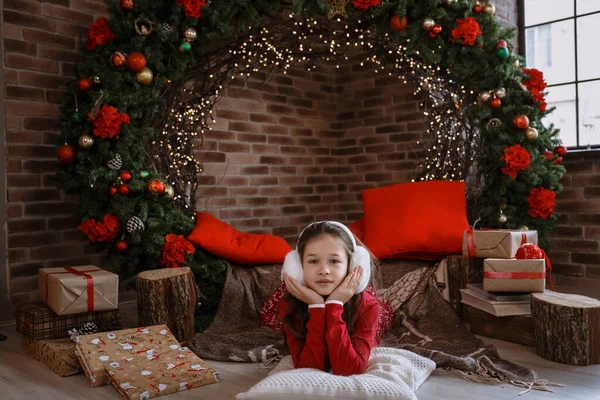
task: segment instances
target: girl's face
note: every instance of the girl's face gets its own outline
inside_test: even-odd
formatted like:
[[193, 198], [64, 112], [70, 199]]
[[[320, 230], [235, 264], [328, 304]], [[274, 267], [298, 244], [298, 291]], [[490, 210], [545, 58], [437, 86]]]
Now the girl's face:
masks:
[[328, 234], [323, 234], [309, 240], [304, 248], [303, 263], [302, 261], [305, 285], [322, 296], [328, 296], [341, 284], [347, 275], [348, 269], [348, 255], [341, 239]]

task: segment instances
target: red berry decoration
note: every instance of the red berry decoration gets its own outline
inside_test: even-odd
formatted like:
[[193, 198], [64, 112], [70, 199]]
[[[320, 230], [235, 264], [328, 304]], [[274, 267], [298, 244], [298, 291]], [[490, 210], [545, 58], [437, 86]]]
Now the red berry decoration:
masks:
[[508, 47], [508, 45], [507, 41], [506, 41], [502, 39], [500, 40], [499, 40], [497, 44], [497, 48], [504, 48]]
[[435, 24], [432, 28], [430, 32], [434, 33], [435, 35], [439, 35], [442, 31], [442, 26], [438, 24]]
[[513, 124], [516, 128], [521, 129], [527, 129], [529, 126], [529, 120], [527, 116], [522, 114], [518, 115], [516, 115], [513, 119]]
[[134, 3], [133, 0], [120, 0], [120, 8], [122, 11], [123, 12], [128, 12], [133, 10]]
[[558, 146], [554, 149], [554, 153], [559, 156], [561, 157], [566, 155], [568, 151], [566, 147], [561, 145], [559, 146]]
[[67, 165], [72, 163], [74, 160], [76, 155], [76, 151], [74, 147], [70, 145], [66, 144], [64, 144], [59, 147], [57, 151], [57, 157], [59, 161], [63, 164]]
[[525, 259], [544, 259], [544, 253], [542, 249], [538, 246], [532, 243], [525, 243], [519, 247], [515, 255], [516, 259], [522, 260]]
[[123, 253], [127, 251], [128, 249], [128, 243], [123, 240], [119, 240], [115, 245], [115, 250], [120, 253]]
[[397, 15], [394, 15], [390, 20], [390, 27], [395, 31], [403, 31], [407, 26], [407, 19], [405, 16], [401, 18]]
[[77, 83], [77, 86], [80, 92], [86, 92], [90, 90], [92, 86], [92, 82], [90, 79], [84, 78], [80, 78]]
[[132, 179], [132, 174], [128, 171], [123, 171], [120, 173], [120, 177], [123, 181], [128, 182]]
[[128, 186], [129, 185], [124, 184], [119, 186], [119, 193], [124, 196], [128, 195], [130, 194], [130, 190]]
[[116, 52], [111, 55], [110, 61], [111, 65], [115, 67], [116, 68], [122, 68], [124, 67], [126, 62], [126, 58], [124, 54], [121, 52]]
[[474, 12], [478, 13], [482, 13], [483, 9], [483, 6], [479, 4], [476, 4], [473, 8]]
[[555, 161], [554, 163], [555, 165], [559, 165], [562, 164], [563, 159], [562, 157], [558, 157]]
[[554, 153], [550, 151], [545, 151], [544, 154], [545, 160], [547, 161], [551, 160], [554, 156]]
[[139, 52], [135, 52], [128, 55], [126, 60], [126, 64], [129, 69], [134, 72], [140, 72], [146, 68], [146, 59], [144, 55]]
[[147, 187], [148, 191], [152, 193], [157, 193], [155, 194], [161, 195], [163, 194], [165, 190], [165, 186], [163, 182], [159, 179], [153, 179], [148, 182]]
[[109, 191], [110, 196], [115, 196], [118, 192], [118, 191], [117, 187], [113, 186], [110, 186]]
[[493, 98], [490, 102], [490, 106], [493, 108], [497, 108], [501, 107], [502, 102], [501, 101], [499, 98]]

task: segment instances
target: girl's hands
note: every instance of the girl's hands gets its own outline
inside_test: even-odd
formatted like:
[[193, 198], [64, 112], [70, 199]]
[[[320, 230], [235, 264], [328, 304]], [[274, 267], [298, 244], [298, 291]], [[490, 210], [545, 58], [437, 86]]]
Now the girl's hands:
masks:
[[284, 281], [288, 292], [299, 300], [309, 305], [316, 304], [324, 304], [324, 300], [323, 297], [313, 290], [305, 286], [298, 283], [295, 279], [291, 277], [284, 273]]
[[351, 299], [354, 295], [359, 285], [362, 278], [363, 271], [361, 266], [357, 266], [344, 280], [332, 293], [328, 298], [328, 300], [335, 300], [340, 301], [344, 304]]

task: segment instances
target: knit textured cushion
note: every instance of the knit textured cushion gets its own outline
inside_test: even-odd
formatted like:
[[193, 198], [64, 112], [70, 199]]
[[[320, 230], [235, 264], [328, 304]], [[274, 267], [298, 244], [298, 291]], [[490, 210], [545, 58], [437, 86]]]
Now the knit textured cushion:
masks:
[[263, 400], [278, 399], [295, 400], [308, 398], [313, 399], [328, 399], [337, 398], [344, 399], [417, 400], [415, 393], [419, 387], [428, 377], [435, 368], [435, 363], [431, 360], [408, 351], [394, 348], [374, 347], [366, 371], [362, 374], [347, 377], [335, 375], [311, 368], [294, 369], [290, 355], [284, 357], [276, 368], [264, 379], [256, 384], [248, 392], [237, 394], [236, 399], [259, 399]]
[[189, 236], [188, 240], [209, 252], [223, 259], [239, 264], [246, 265], [279, 264], [283, 263], [286, 254], [292, 250], [290, 245], [283, 239], [275, 235], [243, 233], [215, 217], [205, 212], [198, 212], [195, 227]]
[[414, 258], [414, 254], [427, 255], [431, 258], [453, 254], [462, 254], [462, 233], [469, 228], [466, 213], [465, 182], [437, 181], [420, 182], [400, 184], [362, 191], [364, 210], [364, 243], [372, 251], [375, 256], [381, 259], [394, 258]]

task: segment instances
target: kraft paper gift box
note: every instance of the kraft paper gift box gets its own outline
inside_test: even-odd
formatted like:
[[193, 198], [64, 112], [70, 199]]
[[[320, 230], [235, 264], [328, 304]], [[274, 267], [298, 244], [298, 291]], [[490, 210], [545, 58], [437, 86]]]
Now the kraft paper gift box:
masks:
[[463, 233], [463, 256], [486, 258], [502, 258], [507, 259], [514, 258], [517, 250], [523, 243], [529, 243], [538, 244], [538, 236], [537, 231], [503, 230], [468, 230]]
[[484, 260], [483, 273], [483, 290], [490, 292], [544, 292], [545, 288], [546, 272], [546, 264], [544, 259], [526, 259], [522, 260], [512, 259], [497, 259], [489, 258]]
[[169, 354], [189, 353], [188, 348], [182, 348], [165, 324], [155, 326], [112, 331], [80, 336], [75, 351], [88, 380], [92, 387], [96, 387], [108, 384], [108, 378], [104, 367], [116, 362], [120, 365], [134, 364], [146, 359], [154, 362], [158, 365]]
[[193, 388], [218, 382], [219, 374], [211, 367], [187, 348], [182, 348], [175, 351], [168, 352], [161, 355], [159, 360], [153, 360], [146, 358], [137, 359], [129, 363], [115, 362], [108, 363], [104, 366], [111, 382], [125, 400], [135, 400], [148, 399], [173, 393], [189, 390]]
[[75, 342], [69, 338], [53, 340], [47, 340], [35, 341], [23, 336], [22, 339], [22, 347], [24, 351], [47, 366], [59, 375], [64, 377], [80, 373], [82, 370], [75, 352]]
[[51, 268], [43, 268], [39, 270], [38, 286], [40, 295], [43, 301], [58, 315], [65, 315], [96, 311], [111, 310], [118, 308], [118, 275], [91, 265], [87, 266]]

